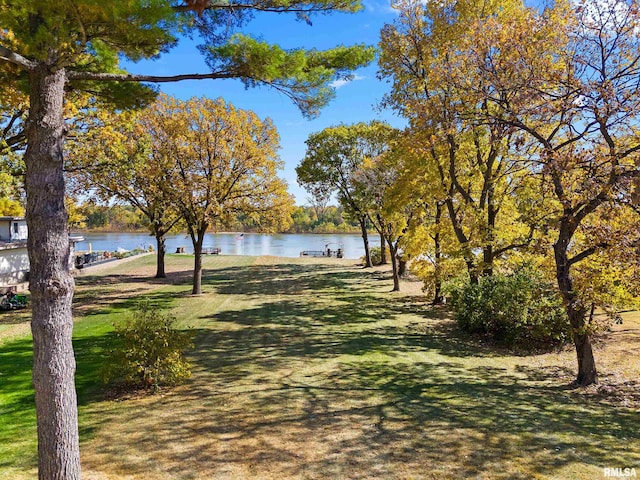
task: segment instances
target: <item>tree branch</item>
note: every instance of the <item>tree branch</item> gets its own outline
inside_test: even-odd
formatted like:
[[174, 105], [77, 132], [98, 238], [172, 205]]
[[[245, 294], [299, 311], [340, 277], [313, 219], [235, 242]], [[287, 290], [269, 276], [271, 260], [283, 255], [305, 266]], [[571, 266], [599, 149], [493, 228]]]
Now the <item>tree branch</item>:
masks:
[[2, 137], [6, 137], [10, 132], [15, 123], [18, 121], [25, 112], [24, 110], [19, 110], [12, 115], [3, 131], [2, 136]]
[[609, 244], [605, 242], [602, 242], [587, 249], [568, 260], [568, 267], [575, 264], [600, 250], [600, 249], [605, 248], [609, 246]]
[[239, 77], [238, 73], [228, 72], [214, 72], [203, 74], [185, 74], [170, 76], [160, 76], [137, 74], [124, 74], [102, 73], [70, 71], [67, 74], [69, 80], [102, 81], [139, 82], [160, 83], [164, 83], [188, 80], [222, 79], [235, 78]]
[[22, 67], [28, 70], [33, 70], [37, 65], [37, 63], [24, 57], [21, 55], [1, 45], [0, 46], [0, 60], [2, 60]]
[[19, 110], [14, 113], [8, 121], [0, 137], [0, 155], [5, 154], [5, 152], [10, 152], [18, 150], [26, 145], [26, 131], [22, 129], [10, 136], [12, 129], [25, 112], [24, 110]]
[[640, 150], [640, 144], [639, 144], [632, 147], [623, 152], [619, 155], [619, 158], [625, 158], [632, 155]]
[[4, 142], [0, 143], [0, 155], [4, 155], [5, 153], [18, 151], [26, 146], [26, 139], [27, 141], [26, 131], [22, 130], [22, 131], [11, 137], [4, 139]]
[[515, 250], [513, 249], [528, 247], [531, 243], [533, 239], [533, 235], [535, 232], [535, 227], [530, 225], [530, 230], [527, 238], [520, 243], [514, 243], [501, 248], [495, 250], [494, 254], [494, 258], [498, 257], [503, 254], [510, 250]]
[[[315, 4], [305, 7], [294, 5], [285, 6], [271, 5], [261, 5], [249, 3], [245, 4], [241, 3], [211, 3], [207, 6], [201, 9], [202, 11], [211, 10], [246, 10], [277, 13], [302, 13], [304, 14], [318, 12], [327, 12], [337, 10], [344, 10], [350, 8], [351, 2], [345, 1], [327, 5]], [[190, 12], [199, 12], [200, 9], [188, 4], [183, 5], [177, 5], [173, 7], [174, 11], [183, 13]]]

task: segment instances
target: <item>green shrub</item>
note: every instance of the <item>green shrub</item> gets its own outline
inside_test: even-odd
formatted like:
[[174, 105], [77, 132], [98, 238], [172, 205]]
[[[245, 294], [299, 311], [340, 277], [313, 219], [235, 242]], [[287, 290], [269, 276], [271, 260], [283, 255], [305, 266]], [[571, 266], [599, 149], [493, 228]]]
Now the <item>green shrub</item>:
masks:
[[106, 382], [122, 383], [134, 387], [158, 387], [164, 385], [175, 385], [190, 377], [191, 364], [185, 359], [183, 354], [186, 349], [192, 347], [192, 332], [174, 329], [176, 319], [148, 302], [140, 302], [137, 307], [127, 313], [124, 320], [114, 325], [118, 346], [111, 351], [105, 365], [104, 377]]
[[570, 328], [564, 307], [559, 296], [550, 285], [544, 282], [540, 275], [530, 269], [526, 268], [509, 275], [494, 275], [481, 278], [478, 285], [469, 284], [459, 285], [449, 289], [455, 319], [463, 330], [473, 333], [479, 333], [487, 336], [497, 343], [509, 346], [541, 347], [562, 344], [570, 340]]
[[[380, 265], [382, 260], [381, 253], [381, 247], [376, 246], [370, 248], [370, 252], [371, 260], [373, 265]], [[387, 262], [391, 262], [389, 249], [387, 246], [386, 248]], [[364, 262], [365, 258], [363, 257], [360, 259]]]

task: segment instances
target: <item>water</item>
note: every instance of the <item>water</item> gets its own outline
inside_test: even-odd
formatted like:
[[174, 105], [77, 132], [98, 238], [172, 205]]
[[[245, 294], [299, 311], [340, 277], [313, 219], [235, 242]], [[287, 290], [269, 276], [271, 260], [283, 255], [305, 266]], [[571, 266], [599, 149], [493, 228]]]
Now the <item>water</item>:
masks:
[[[361, 236], [357, 234], [265, 234], [207, 233], [202, 247], [219, 247], [222, 255], [239, 255], [258, 256], [267, 255], [285, 257], [299, 257], [302, 250], [325, 250], [327, 245], [332, 249], [343, 248], [344, 258], [357, 259], [365, 255]], [[146, 249], [150, 245], [156, 248], [155, 237], [142, 233], [73, 233], [72, 236], [82, 236], [85, 240], [76, 244], [76, 251], [115, 251], [119, 248], [130, 250], [138, 248]], [[186, 253], [193, 253], [193, 248], [190, 236], [183, 234], [175, 234], [166, 236], [166, 253], [174, 253], [178, 247], [184, 247]], [[370, 246], [379, 246], [379, 239], [378, 235], [371, 235], [370, 240]]]

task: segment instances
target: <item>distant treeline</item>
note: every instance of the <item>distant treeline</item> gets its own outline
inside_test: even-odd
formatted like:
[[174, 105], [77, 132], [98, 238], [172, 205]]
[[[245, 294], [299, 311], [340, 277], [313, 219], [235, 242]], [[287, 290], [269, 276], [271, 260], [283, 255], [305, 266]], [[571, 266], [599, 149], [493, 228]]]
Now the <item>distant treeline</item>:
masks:
[[[148, 222], [145, 216], [140, 210], [128, 205], [116, 205], [108, 206], [87, 203], [70, 208], [70, 220], [72, 229], [79, 230], [137, 231], [148, 231]], [[329, 206], [325, 207], [298, 206], [292, 211], [290, 227], [281, 233], [359, 233], [359, 225], [345, 216], [342, 207]], [[260, 232], [262, 228], [248, 219], [238, 218], [223, 228], [231, 231]]]
[[356, 233], [360, 231], [357, 220], [350, 219], [344, 215], [343, 207], [330, 206], [321, 208], [305, 206], [296, 206], [291, 216], [292, 220], [292, 224], [286, 233]]

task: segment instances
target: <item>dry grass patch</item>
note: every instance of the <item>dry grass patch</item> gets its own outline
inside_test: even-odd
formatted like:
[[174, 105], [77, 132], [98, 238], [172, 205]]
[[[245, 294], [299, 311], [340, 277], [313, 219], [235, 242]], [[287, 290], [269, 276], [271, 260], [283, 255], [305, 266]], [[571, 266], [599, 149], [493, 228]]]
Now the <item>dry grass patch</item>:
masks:
[[[236, 257], [206, 257], [202, 296], [189, 296], [191, 257], [169, 256], [167, 283], [147, 279], [154, 271], [152, 256], [129, 263], [126, 270], [116, 268], [78, 279], [77, 312], [83, 312], [75, 331], [80, 370], [88, 373], [99, 360], [100, 344], [109, 332], [95, 327], [109, 322], [141, 295], [161, 303], [196, 331], [196, 347], [189, 355], [194, 364], [193, 377], [186, 385], [155, 395], [98, 401], [99, 392], [82, 383], [80, 421], [84, 478], [97, 480], [126, 479], [379, 479], [430, 479], [453, 478], [504, 479], [579, 479], [602, 478], [604, 467], [640, 467], [639, 409], [638, 392], [640, 315], [631, 314], [604, 339], [596, 343], [596, 357], [601, 373], [602, 385], [581, 391], [567, 388], [574, 376], [575, 354], [571, 348], [536, 356], [523, 356], [482, 346], [459, 332], [444, 310], [431, 308], [422, 297], [418, 283], [404, 283], [406, 293], [391, 293], [391, 276], [385, 268], [363, 269], [349, 261]], [[12, 478], [30, 478], [25, 467], [12, 471]]]
[[[465, 478], [510, 479], [551, 478], [600, 478], [603, 466], [640, 466], [640, 442], [636, 428], [638, 403], [628, 395], [624, 401], [599, 390], [571, 390], [567, 386], [573, 378], [574, 354], [572, 350], [526, 357], [479, 347], [460, 333], [442, 311], [430, 309], [413, 284], [410, 294], [390, 294], [389, 273], [381, 269], [363, 270], [346, 262], [330, 263], [261, 258], [249, 265], [229, 265], [206, 271], [203, 297], [177, 297], [174, 310], [197, 329], [196, 348], [190, 355], [196, 366], [190, 383], [163, 396], [87, 405], [82, 424], [93, 431], [83, 448], [86, 477], [116, 479], [281, 478]], [[604, 342], [598, 342], [596, 354], [607, 386], [617, 391], [636, 378], [622, 352], [637, 348], [639, 320], [632, 316]]]

